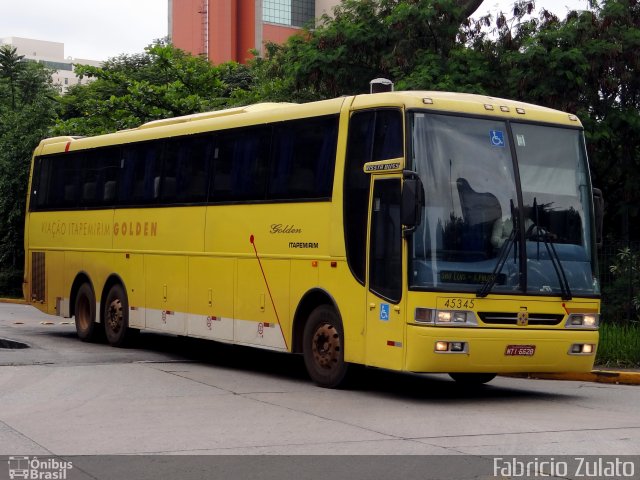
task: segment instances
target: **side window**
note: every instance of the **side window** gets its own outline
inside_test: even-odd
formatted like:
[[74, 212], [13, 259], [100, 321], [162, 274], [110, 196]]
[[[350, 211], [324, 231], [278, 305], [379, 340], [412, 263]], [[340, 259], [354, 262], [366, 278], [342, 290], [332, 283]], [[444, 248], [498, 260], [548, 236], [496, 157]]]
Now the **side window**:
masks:
[[72, 208], [77, 206], [79, 199], [79, 167], [83, 154], [79, 152], [77, 153], [69, 153], [48, 157], [45, 161], [49, 163], [49, 167], [48, 184], [46, 188], [46, 198], [44, 202], [47, 208]]
[[202, 137], [188, 138], [184, 138], [182, 148], [178, 158], [177, 185], [177, 198], [178, 202], [192, 203], [197, 203], [206, 201], [209, 184], [209, 172], [212, 155], [212, 145], [210, 137], [200, 136]]
[[87, 151], [80, 162], [80, 204], [82, 207], [113, 205], [116, 199], [117, 187], [117, 182], [120, 165], [120, 150], [117, 146], [116, 148], [107, 148]]
[[161, 188], [160, 196], [163, 202], [172, 203], [194, 203], [206, 201], [208, 186], [208, 176], [211, 153], [211, 143], [208, 137], [200, 136], [198, 137], [181, 137], [167, 141], [164, 149]]
[[48, 191], [51, 159], [46, 157], [37, 157], [34, 161], [33, 175], [31, 189], [30, 210], [36, 210], [46, 208], [46, 203]]
[[159, 195], [161, 172], [160, 150], [161, 144], [157, 142], [136, 143], [123, 146], [121, 158], [122, 169], [121, 186], [118, 193], [119, 203], [125, 205], [139, 205], [155, 203]]
[[402, 157], [403, 151], [402, 112], [393, 108], [384, 110], [369, 110], [354, 113], [350, 119], [344, 186], [344, 225], [347, 259], [353, 274], [360, 283], [365, 284], [365, 270], [367, 223], [368, 218], [370, 175], [364, 173], [363, 169], [366, 162]]
[[369, 283], [371, 291], [394, 303], [399, 303], [402, 293], [402, 235], [400, 211], [401, 197], [401, 179], [386, 179], [375, 181], [374, 186], [372, 204]]
[[394, 110], [382, 110], [376, 112], [376, 116], [373, 145], [372, 157], [370, 161], [376, 161], [402, 157], [403, 155], [403, 140], [402, 117], [401, 112]]
[[218, 134], [213, 159], [213, 187], [210, 192], [209, 197], [210, 201], [248, 201], [265, 200], [270, 151], [271, 126], [228, 131], [223, 131]]
[[273, 139], [271, 168], [267, 198], [276, 200], [293, 199], [318, 199], [331, 197], [337, 140], [338, 126], [338, 116], [307, 119], [280, 123], [275, 127]]
[[177, 196], [177, 183], [179, 164], [184, 162], [184, 158], [187, 154], [186, 150], [187, 148], [182, 139], [166, 140], [162, 155], [162, 165], [161, 174], [157, 180], [157, 185], [153, 185], [157, 190], [154, 194], [155, 198], [161, 199], [162, 203], [175, 203]]

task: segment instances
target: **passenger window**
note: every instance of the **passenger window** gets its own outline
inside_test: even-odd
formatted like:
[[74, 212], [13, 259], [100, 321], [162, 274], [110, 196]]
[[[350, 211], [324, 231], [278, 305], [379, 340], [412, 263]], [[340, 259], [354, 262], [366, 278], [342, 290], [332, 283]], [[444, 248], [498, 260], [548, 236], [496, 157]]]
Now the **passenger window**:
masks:
[[220, 132], [214, 153], [213, 189], [210, 193], [210, 200], [214, 202], [219, 201], [257, 201], [265, 199], [270, 148], [270, 127], [260, 127]]
[[338, 117], [331, 117], [307, 119], [281, 123], [276, 127], [274, 132], [272, 165], [269, 179], [268, 198], [276, 200], [295, 199], [318, 199], [331, 197], [337, 140], [338, 124]]
[[160, 149], [161, 143], [150, 143], [129, 144], [124, 146], [121, 159], [122, 165], [122, 183], [119, 193], [120, 203], [124, 205], [140, 205], [153, 203], [158, 199], [160, 184], [161, 172]]
[[112, 206], [116, 198], [117, 190], [117, 182], [119, 174], [120, 164], [120, 152], [118, 147], [86, 151], [80, 163], [81, 178], [80, 187], [80, 201], [82, 206]]
[[79, 165], [82, 157], [82, 153], [68, 153], [49, 157], [50, 167], [50, 173], [48, 179], [48, 184], [46, 202], [47, 207], [66, 208], [72, 208], [77, 206], [79, 194]]

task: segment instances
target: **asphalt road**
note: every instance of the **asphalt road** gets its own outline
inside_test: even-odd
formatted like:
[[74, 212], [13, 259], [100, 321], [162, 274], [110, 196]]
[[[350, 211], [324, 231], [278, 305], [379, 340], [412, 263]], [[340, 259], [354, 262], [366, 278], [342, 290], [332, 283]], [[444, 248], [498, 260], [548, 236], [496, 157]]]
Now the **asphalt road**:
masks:
[[169, 336], [143, 333], [134, 348], [118, 349], [102, 344], [81, 343], [75, 336], [74, 325], [59, 318], [46, 316], [29, 306], [0, 304], [0, 338], [23, 342], [31, 347], [23, 349], [0, 348], [0, 455], [118, 455], [122, 454], [237, 455], [399, 454], [438, 455], [637, 455], [640, 451], [640, 387], [632, 386], [498, 377], [488, 385], [475, 390], [463, 389], [443, 375], [408, 375], [363, 368], [355, 385], [347, 390], [329, 390], [316, 387], [307, 378], [301, 357]]

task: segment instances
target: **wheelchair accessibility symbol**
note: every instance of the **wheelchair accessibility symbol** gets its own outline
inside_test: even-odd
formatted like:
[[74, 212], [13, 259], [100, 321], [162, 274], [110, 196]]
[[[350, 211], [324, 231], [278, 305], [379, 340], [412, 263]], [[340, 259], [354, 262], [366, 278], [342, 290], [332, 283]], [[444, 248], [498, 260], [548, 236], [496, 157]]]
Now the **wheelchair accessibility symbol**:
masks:
[[389, 319], [389, 314], [390, 308], [389, 304], [384, 303], [380, 303], [380, 313], [379, 317], [381, 321], [388, 321]]
[[502, 131], [494, 130], [490, 130], [490, 140], [492, 145], [494, 146], [501, 147], [505, 147], [504, 132]]

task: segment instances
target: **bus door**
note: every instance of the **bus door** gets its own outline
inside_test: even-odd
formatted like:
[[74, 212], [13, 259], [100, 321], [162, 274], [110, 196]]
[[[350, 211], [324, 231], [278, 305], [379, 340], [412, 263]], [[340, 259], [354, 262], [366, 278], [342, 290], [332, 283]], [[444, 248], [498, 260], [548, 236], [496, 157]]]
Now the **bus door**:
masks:
[[405, 300], [402, 295], [403, 289], [403, 247], [401, 216], [401, 175], [372, 175], [369, 227], [367, 254], [368, 263], [367, 276], [367, 296], [366, 365], [401, 370], [404, 356], [404, 313]]

